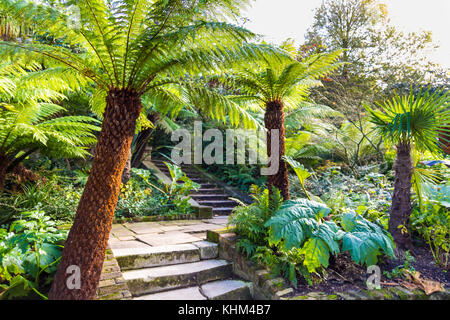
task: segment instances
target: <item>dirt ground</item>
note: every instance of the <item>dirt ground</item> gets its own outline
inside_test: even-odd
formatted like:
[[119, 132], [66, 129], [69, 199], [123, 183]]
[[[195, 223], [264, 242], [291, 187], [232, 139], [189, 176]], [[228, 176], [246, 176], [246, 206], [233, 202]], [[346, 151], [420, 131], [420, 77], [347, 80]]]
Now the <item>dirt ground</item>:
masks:
[[[357, 291], [367, 289], [366, 280], [370, 274], [366, 274], [366, 266], [362, 267], [354, 264], [351, 259], [348, 253], [344, 253], [330, 259], [330, 264], [327, 270], [326, 280], [312, 286], [308, 286], [304, 279], [299, 279], [298, 285], [295, 291], [295, 295], [304, 295], [310, 292], [323, 292], [327, 294], [332, 294], [336, 292], [344, 292], [349, 290], [353, 290]], [[414, 269], [421, 273], [422, 278], [440, 282], [444, 288], [450, 287], [450, 270], [445, 270], [434, 262], [433, 257], [428, 247], [415, 247], [414, 255], [415, 261], [411, 264]], [[390, 272], [396, 267], [405, 263], [400, 259], [384, 259], [384, 262], [381, 262], [377, 265], [381, 268], [382, 276], [381, 282], [383, 288], [383, 282], [392, 283], [396, 283], [399, 279], [389, 279], [382, 273], [385, 271]]]

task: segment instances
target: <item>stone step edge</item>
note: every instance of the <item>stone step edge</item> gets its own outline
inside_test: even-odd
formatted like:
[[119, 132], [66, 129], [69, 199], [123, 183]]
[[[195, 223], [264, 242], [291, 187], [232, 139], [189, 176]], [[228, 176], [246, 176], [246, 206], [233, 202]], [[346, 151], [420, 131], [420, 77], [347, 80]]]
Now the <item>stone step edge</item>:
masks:
[[207, 241], [198, 241], [193, 243], [141, 248], [125, 248], [111, 249], [118, 263], [122, 270], [131, 270], [180, 264], [184, 264], [206, 260], [214, 259], [218, 257], [218, 247], [215, 243]]
[[[163, 300], [169, 297], [173, 300], [184, 300], [188, 301], [197, 300], [250, 300], [253, 298], [252, 293], [252, 284], [237, 280], [231, 279], [233, 280], [220, 280], [209, 282], [199, 286], [192, 286], [165, 291], [141, 296], [134, 298], [136, 300]], [[215, 295], [211, 293], [212, 289], [205, 293], [205, 291], [208, 291], [208, 286], [221, 285], [221, 284], [226, 285], [230, 282], [237, 284], [228, 290], [224, 290], [220, 291]], [[189, 296], [185, 296], [188, 291]]]
[[[133, 296], [141, 296], [146, 294], [169, 291], [169, 290], [185, 288], [194, 285], [198, 285], [217, 280], [229, 279], [232, 275], [232, 266], [228, 261], [216, 259], [214, 260], [204, 260], [199, 262], [160, 267], [137, 270], [125, 271], [123, 276]], [[155, 269], [162, 269], [163, 267], [167, 270], [167, 274], [163, 273], [155, 276], [145, 275], [145, 271], [155, 271]], [[169, 268], [177, 266], [184, 271], [170, 272]], [[192, 270], [194, 264], [199, 264], [204, 263], [198, 270]], [[132, 272], [141, 271], [141, 275], [138, 274], [132, 275]], [[215, 261], [217, 264], [208, 266], [208, 262], [210, 264]]]
[[267, 268], [258, 265], [247, 258], [236, 249], [235, 241], [237, 240], [237, 236], [234, 232], [234, 227], [230, 226], [225, 228], [207, 231], [207, 240], [218, 244], [219, 248], [219, 258], [232, 262], [233, 268], [233, 274], [243, 280], [252, 283], [253, 287], [253, 297], [257, 300], [279, 300], [293, 294], [293, 289], [282, 277], [274, 277]]

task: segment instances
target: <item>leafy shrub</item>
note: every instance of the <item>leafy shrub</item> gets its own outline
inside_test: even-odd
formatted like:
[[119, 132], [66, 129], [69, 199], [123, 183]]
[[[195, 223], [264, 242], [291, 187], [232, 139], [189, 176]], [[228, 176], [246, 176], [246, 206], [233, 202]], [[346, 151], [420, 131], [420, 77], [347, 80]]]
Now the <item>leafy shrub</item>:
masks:
[[252, 166], [248, 165], [228, 165], [226, 166], [212, 165], [208, 167], [208, 171], [213, 174], [221, 180], [245, 192], [249, 192], [252, 185], [263, 186], [266, 181], [266, 177], [260, 175], [260, 167], [255, 165]]
[[312, 284], [312, 280], [309, 274], [302, 264], [303, 258], [298, 249], [286, 250], [269, 244], [269, 230], [265, 225], [271, 215], [279, 209], [282, 202], [282, 198], [280, 194], [279, 190], [275, 189], [271, 196], [269, 202], [269, 191], [253, 184], [250, 188], [251, 196], [255, 201], [249, 205], [242, 204], [235, 208], [229, 219], [229, 224], [235, 225], [235, 230], [240, 237], [237, 243], [237, 249], [244, 253], [253, 260], [265, 265], [276, 275], [281, 275], [288, 279], [293, 285], [297, 286], [297, 274], [301, 274], [308, 282]]
[[450, 217], [449, 213], [450, 205], [450, 186], [440, 185], [435, 186], [428, 186], [428, 200], [423, 204], [422, 208], [418, 205], [415, 206], [410, 218], [412, 232], [415, 232], [423, 238], [429, 246], [435, 262], [445, 268], [447, 268], [449, 264], [450, 240]]
[[382, 252], [392, 257], [394, 245], [387, 231], [381, 227], [363, 218], [351, 210], [340, 216], [336, 222], [323, 220], [332, 211], [325, 205], [317, 202], [304, 199], [285, 201], [276, 214], [265, 225], [270, 228], [269, 244], [274, 245], [279, 245], [286, 250], [294, 248], [299, 248], [304, 257], [303, 263], [307, 268], [309, 272], [315, 272], [320, 266], [328, 267], [330, 255], [348, 251], [353, 261], [359, 264], [373, 265], [377, 263], [378, 257]]
[[22, 212], [22, 219], [14, 221], [8, 229], [0, 229], [0, 298], [6, 299], [19, 298], [35, 298], [37, 294], [42, 298], [46, 299], [45, 295], [39, 291], [41, 291], [49, 286], [56, 271], [58, 263], [60, 259], [62, 250], [62, 243], [66, 236], [66, 232], [55, 228], [55, 223], [42, 211]]
[[251, 193], [250, 195], [255, 201], [249, 205], [242, 204], [234, 208], [233, 213], [230, 215], [228, 223], [234, 225], [237, 232], [242, 238], [237, 247], [241, 247], [250, 256], [254, 254], [258, 246], [264, 246], [268, 243], [267, 241], [268, 231], [265, 225], [273, 212], [277, 211], [282, 200], [278, 190], [275, 191], [272, 196], [272, 201], [269, 201], [269, 192], [253, 184], [250, 189]]
[[172, 180], [170, 183], [160, 181], [148, 170], [133, 168], [131, 178], [126, 185], [122, 185], [119, 199], [115, 213], [116, 217], [127, 217], [140, 216], [161, 215], [186, 214], [192, 211], [189, 201], [189, 195], [194, 189], [198, 189], [200, 185], [195, 183], [186, 176], [178, 166], [167, 163]]
[[72, 221], [75, 214], [78, 203], [81, 196], [84, 185], [77, 183], [77, 176], [70, 176], [62, 170], [58, 169], [54, 169], [50, 171], [40, 171], [40, 174], [44, 176], [43, 180], [36, 183], [29, 183], [21, 186], [21, 190], [6, 192], [0, 195], [0, 223], [4, 224], [9, 222], [23, 211], [44, 211], [52, 220], [64, 223]]

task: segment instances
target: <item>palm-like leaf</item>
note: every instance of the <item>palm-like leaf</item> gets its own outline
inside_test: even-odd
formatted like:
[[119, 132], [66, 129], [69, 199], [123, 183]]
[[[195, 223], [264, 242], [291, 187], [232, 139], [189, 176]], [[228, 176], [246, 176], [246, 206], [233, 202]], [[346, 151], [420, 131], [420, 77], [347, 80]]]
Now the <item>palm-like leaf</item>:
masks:
[[342, 51], [337, 51], [327, 54], [320, 54], [313, 56], [306, 60], [300, 62], [285, 58], [275, 62], [270, 63], [263, 69], [246, 69], [235, 72], [222, 80], [233, 87], [238, 88], [243, 95], [232, 98], [255, 109], [262, 107], [269, 101], [282, 101], [284, 105], [289, 109], [294, 109], [298, 108], [299, 104], [303, 103], [308, 95], [311, 88], [321, 85], [320, 78], [338, 68], [340, 64], [336, 62]]
[[22, 20], [36, 23], [36, 34], [49, 34], [58, 39], [63, 39], [65, 46], [55, 47], [37, 43], [28, 44], [24, 43], [20, 44], [4, 42], [1, 44], [11, 53], [18, 53], [18, 49], [25, 49], [30, 54], [44, 55], [76, 70], [85, 76], [93, 80], [106, 90], [112, 87], [133, 88], [142, 93], [149, 87], [159, 81], [158, 75], [184, 76], [188, 72], [196, 73], [207, 70], [216, 70], [231, 65], [237, 61], [255, 58], [267, 58], [275, 50], [269, 46], [258, 46], [247, 43], [254, 35], [246, 29], [212, 19], [208, 22], [200, 20], [214, 15], [223, 16], [232, 16], [245, 1], [209, 1], [153, 0], [117, 1], [87, 0], [75, 3], [80, 13], [78, 22], [79, 28], [72, 28], [66, 24], [70, 16], [46, 6], [33, 4], [22, 1], [3, 1], [1, 7], [12, 16], [21, 18]]
[[420, 90], [418, 94], [411, 93], [405, 96], [396, 95], [391, 99], [379, 104], [380, 110], [376, 110], [366, 106], [367, 111], [370, 113], [370, 120], [377, 125], [378, 131], [387, 141], [393, 144], [397, 144], [405, 142], [412, 142], [417, 150], [422, 151], [428, 150], [433, 153], [439, 150], [440, 143], [439, 136], [439, 131], [450, 132], [450, 93], [441, 91], [433, 92]]

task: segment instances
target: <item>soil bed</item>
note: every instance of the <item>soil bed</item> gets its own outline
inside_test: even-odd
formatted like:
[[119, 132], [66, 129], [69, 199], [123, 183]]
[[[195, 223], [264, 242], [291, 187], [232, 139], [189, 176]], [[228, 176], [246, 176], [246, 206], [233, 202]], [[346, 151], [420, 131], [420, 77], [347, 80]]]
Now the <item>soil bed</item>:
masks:
[[[358, 291], [367, 289], [366, 282], [369, 275], [366, 272], [366, 267], [362, 267], [352, 262], [348, 253], [344, 253], [330, 259], [330, 264], [327, 270], [326, 280], [312, 286], [308, 286], [304, 279], [299, 279], [299, 283], [297, 287], [294, 291], [294, 296], [305, 295], [312, 292], [322, 292], [326, 294], [334, 294], [338, 292], [345, 292], [351, 290]], [[415, 262], [411, 263], [412, 267], [417, 271], [421, 273], [421, 277], [427, 279], [440, 282], [444, 288], [450, 288], [450, 277], [449, 270], [446, 271], [442, 268], [436, 265], [434, 261], [431, 253], [427, 247], [415, 247]], [[398, 279], [388, 279], [383, 273], [385, 271], [390, 272], [396, 267], [405, 263], [400, 259], [385, 259], [385, 263], [379, 263], [382, 274], [381, 282], [396, 283]], [[389, 288], [390, 286], [381, 284], [383, 288]]]

